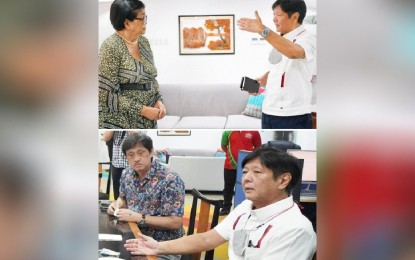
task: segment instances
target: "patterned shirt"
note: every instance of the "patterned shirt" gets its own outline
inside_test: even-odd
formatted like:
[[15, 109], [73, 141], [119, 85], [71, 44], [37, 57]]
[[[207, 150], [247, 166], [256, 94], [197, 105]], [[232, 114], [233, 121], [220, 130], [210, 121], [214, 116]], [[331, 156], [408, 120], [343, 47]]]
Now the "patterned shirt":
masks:
[[[177, 173], [171, 171], [160, 163], [153, 161], [150, 170], [145, 178], [140, 182], [137, 174], [130, 166], [123, 171], [120, 181], [120, 198], [126, 201], [129, 209], [142, 214], [153, 216], [183, 216], [184, 211], [185, 188], [184, 183]], [[172, 240], [184, 236], [184, 231], [183, 227], [176, 230], [162, 230], [153, 228], [146, 226], [140, 226], [141, 232], [146, 235], [151, 236], [158, 241]]]
[[126, 131], [114, 131], [113, 134], [113, 146], [112, 165], [117, 168], [124, 168], [128, 167], [128, 162], [125, 156], [122, 151], [122, 145], [124, 141], [127, 136], [128, 135]]
[[[158, 100], [162, 100], [157, 79], [156, 81], [157, 72], [149, 42], [143, 35], [138, 38], [141, 61], [137, 61], [129, 52], [127, 47], [122, 38], [116, 32], [102, 43], [99, 53], [99, 129], [109, 128], [114, 129], [140, 129], [157, 128], [157, 120], [152, 121], [140, 115], [143, 106], [153, 107]], [[150, 90], [120, 90], [120, 84], [133, 83], [142, 84], [151, 83], [152, 86]]]

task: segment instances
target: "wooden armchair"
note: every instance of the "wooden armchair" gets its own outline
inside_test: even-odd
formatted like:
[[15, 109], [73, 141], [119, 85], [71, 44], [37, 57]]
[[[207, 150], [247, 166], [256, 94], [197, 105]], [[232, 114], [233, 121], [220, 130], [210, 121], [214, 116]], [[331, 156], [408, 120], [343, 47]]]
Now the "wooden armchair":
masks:
[[[206, 197], [197, 190], [193, 188], [192, 193], [193, 199], [190, 217], [189, 220], [189, 225], [187, 235], [193, 235], [196, 221], [196, 217], [198, 202], [200, 199], [200, 210], [198, 216], [197, 233], [202, 233], [208, 231], [209, 224], [210, 206], [213, 205], [214, 207], [213, 212], [213, 216], [212, 221], [210, 225], [210, 229], [214, 228], [218, 223], [219, 215], [219, 211], [223, 206], [223, 200], [212, 200]], [[185, 259], [199, 260], [201, 256], [201, 253], [195, 253], [190, 256], [188, 255], [182, 257], [182, 259], [187, 260]], [[206, 252], [205, 256], [205, 260], [213, 260], [214, 253], [214, 249]]]

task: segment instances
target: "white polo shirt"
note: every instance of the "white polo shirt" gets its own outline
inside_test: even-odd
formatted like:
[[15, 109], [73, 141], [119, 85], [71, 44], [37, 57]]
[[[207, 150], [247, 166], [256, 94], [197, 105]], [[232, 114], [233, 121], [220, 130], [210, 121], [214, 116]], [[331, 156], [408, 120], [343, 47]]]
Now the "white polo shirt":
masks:
[[[255, 260], [259, 259], [263, 260], [304, 260], [311, 259], [316, 250], [316, 236], [311, 223], [300, 211], [298, 207], [293, 201], [292, 196], [260, 209], [252, 210], [252, 202], [248, 200], [244, 201], [239, 205], [220, 223], [214, 228], [224, 239], [229, 241], [228, 253], [229, 259], [251, 259]], [[239, 256], [235, 254], [233, 248], [234, 232], [242, 229], [249, 230], [249, 234], [250, 246], [246, 248], [243, 256]]]
[[311, 108], [312, 86], [311, 82], [313, 74], [315, 74], [315, 68], [316, 64], [315, 60], [316, 52], [316, 37], [305, 30], [304, 26], [302, 25], [283, 36], [285, 38], [300, 45], [305, 51], [305, 59], [290, 59], [282, 54], [282, 60], [276, 64], [271, 64], [266, 87], [266, 92], [262, 110], [265, 114], [277, 116], [290, 116], [301, 115], [311, 113]]

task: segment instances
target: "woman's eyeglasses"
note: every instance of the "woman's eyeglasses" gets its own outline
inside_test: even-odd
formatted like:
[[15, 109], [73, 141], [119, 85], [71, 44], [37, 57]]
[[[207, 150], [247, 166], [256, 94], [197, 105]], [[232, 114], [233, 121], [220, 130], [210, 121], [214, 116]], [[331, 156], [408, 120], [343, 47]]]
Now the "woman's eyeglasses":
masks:
[[147, 15], [143, 15], [145, 16], [141, 18], [137, 17], [133, 19], [138, 20], [139, 20], [145, 23], [147, 23]]

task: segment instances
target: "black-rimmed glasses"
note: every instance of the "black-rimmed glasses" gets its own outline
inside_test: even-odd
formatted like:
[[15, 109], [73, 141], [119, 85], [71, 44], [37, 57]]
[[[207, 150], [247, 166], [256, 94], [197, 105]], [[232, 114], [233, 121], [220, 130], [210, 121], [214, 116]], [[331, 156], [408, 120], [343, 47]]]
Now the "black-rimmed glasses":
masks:
[[139, 20], [145, 23], [147, 23], [147, 15], [143, 15], [145, 16], [141, 18], [137, 17], [133, 19], [138, 20]]

